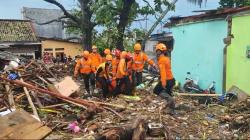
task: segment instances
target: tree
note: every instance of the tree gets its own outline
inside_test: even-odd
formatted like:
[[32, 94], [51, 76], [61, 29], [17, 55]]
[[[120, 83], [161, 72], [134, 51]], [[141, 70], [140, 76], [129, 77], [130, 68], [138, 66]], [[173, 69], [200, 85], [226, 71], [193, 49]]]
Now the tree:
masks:
[[[176, 0], [172, 3], [167, 0], [153, 0], [155, 1], [147, 0], [77, 0], [78, 4], [78, 7], [74, 9], [70, 12], [65, 9], [62, 4], [55, 0], [43, 0], [49, 3], [53, 4], [60, 8], [65, 15], [53, 21], [49, 21], [45, 23], [50, 23], [56, 21], [61, 21], [65, 26], [68, 32], [72, 32], [80, 34], [82, 37], [83, 45], [85, 49], [90, 50], [92, 45], [93, 37], [93, 32], [96, 25], [100, 25], [106, 28], [106, 30], [112, 30], [113, 33], [108, 37], [112, 43], [108, 46], [117, 48], [124, 51], [124, 35], [126, 34], [126, 30], [137, 17], [150, 15], [154, 15], [157, 20], [156, 22], [149, 31], [146, 35], [146, 39], [150, 35], [155, 28], [168, 12], [169, 11], [174, 9], [175, 4]], [[200, 3], [203, 0], [187, 0], [191, 1]]]
[[221, 8], [232, 8], [245, 6], [249, 6], [250, 4], [250, 0], [220, 0], [220, 2], [219, 3]]
[[155, 15], [160, 14], [163, 10], [161, 9], [165, 6], [166, 7], [170, 6], [170, 3], [166, 0], [153, 0], [155, 1], [147, 0], [102, 0], [102, 3], [106, 3], [104, 4], [100, 4], [99, 10], [97, 13], [97, 19], [101, 24], [107, 28], [112, 28], [112, 29], [116, 28], [117, 34], [113, 34], [116, 35], [111, 38], [115, 38], [113, 44], [115, 44], [116, 48], [121, 49], [119, 50], [124, 50], [124, 37], [126, 29], [130, 26], [132, 22], [136, 20], [137, 17], [142, 16], [151, 15]]

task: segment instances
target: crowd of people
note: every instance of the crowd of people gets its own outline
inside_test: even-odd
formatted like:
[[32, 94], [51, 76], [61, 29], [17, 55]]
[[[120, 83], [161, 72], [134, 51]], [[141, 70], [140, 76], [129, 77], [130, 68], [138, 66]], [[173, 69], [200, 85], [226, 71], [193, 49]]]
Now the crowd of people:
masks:
[[172, 73], [170, 57], [168, 56], [167, 49], [166, 45], [161, 43], [157, 44], [155, 49], [157, 57], [157, 62], [155, 62], [148, 57], [142, 50], [141, 44], [137, 43], [134, 46], [134, 52], [121, 51], [117, 49], [112, 50], [108, 49], [103, 50], [105, 55], [103, 57], [98, 53], [98, 49], [94, 44], [92, 47], [92, 51], [90, 52], [86, 50], [82, 52], [82, 57], [78, 59], [75, 67], [74, 74], [75, 79], [79, 76], [83, 78], [84, 83], [86, 91], [89, 95], [93, 94], [95, 88], [99, 87], [102, 91], [104, 97], [110, 96], [115, 96], [122, 93], [128, 95], [132, 95], [133, 91], [136, 87], [142, 83], [142, 74], [144, 67], [145, 63], [148, 63], [151, 67], [159, 72], [159, 81], [154, 89], [154, 93], [158, 95], [167, 100], [168, 100], [168, 104], [171, 109], [171, 113], [173, 113], [175, 104], [172, 95], [172, 90], [175, 84], [175, 80]]
[[43, 55], [43, 62], [46, 64], [54, 63], [55, 64], [63, 63], [65, 64], [72, 61], [74, 59], [69, 55], [67, 58], [66, 54], [63, 54], [63, 55], [61, 58], [60, 55], [56, 55], [56, 57], [53, 56], [53, 54], [49, 54], [48, 52], [44, 52]]

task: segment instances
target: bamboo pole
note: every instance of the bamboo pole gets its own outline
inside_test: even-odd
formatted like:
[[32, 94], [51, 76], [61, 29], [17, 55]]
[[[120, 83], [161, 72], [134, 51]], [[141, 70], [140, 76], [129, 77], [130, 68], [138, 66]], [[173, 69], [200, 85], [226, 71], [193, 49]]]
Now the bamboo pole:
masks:
[[177, 93], [177, 96], [201, 96], [210, 97], [214, 97], [223, 96], [220, 94], [204, 94], [190, 93]]
[[[27, 97], [29, 103], [32, 109], [34, 115], [38, 118], [39, 118], [40, 121], [39, 114], [38, 116], [37, 110], [32, 100], [28, 90], [26, 87], [23, 87], [25, 93]], [[19, 79], [21, 80], [19, 81], [24, 82], [22, 78]], [[20, 75], [22, 74], [18, 73], [20, 77], [22, 76]]]

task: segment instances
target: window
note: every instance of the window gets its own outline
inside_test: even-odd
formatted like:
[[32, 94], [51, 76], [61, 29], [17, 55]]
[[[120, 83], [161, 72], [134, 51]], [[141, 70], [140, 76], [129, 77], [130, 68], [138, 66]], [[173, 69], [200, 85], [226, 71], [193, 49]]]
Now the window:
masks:
[[56, 48], [55, 51], [64, 51], [64, 48]]
[[53, 51], [53, 48], [45, 48], [44, 51]]

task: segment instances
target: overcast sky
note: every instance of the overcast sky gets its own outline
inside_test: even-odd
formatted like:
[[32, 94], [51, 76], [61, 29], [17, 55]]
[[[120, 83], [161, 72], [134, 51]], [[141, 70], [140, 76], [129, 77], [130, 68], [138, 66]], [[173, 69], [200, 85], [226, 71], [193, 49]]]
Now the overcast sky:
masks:
[[[0, 0], [0, 19], [22, 19], [22, 15], [21, 11], [22, 7], [44, 8], [51, 9], [57, 9], [57, 7], [42, 0]], [[220, 0], [207, 0], [207, 1], [206, 5], [199, 6], [188, 3], [187, 0], [179, 0], [177, 3], [175, 11], [169, 13], [167, 17], [164, 18], [163, 23], [171, 16], [185, 16], [194, 14], [196, 14], [191, 12], [195, 10], [212, 9], [216, 9], [218, 6], [218, 1]], [[57, 0], [60, 1], [66, 8], [67, 9], [71, 9], [76, 6], [76, 0]], [[146, 27], [146, 23], [145, 21], [141, 21], [133, 24], [133, 27], [141, 28], [145, 28]], [[149, 28], [155, 20], [154, 18], [150, 17], [149, 18], [148, 22], [147, 20], [148, 25], [147, 27]], [[162, 30], [161, 26], [159, 26], [155, 32], [161, 32]]]

